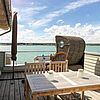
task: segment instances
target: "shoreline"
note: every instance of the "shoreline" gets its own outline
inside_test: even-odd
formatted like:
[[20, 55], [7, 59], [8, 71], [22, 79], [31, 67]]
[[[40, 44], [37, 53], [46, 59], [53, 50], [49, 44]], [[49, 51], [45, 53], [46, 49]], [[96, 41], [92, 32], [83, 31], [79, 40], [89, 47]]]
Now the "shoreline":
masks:
[[[34, 45], [50, 45], [48, 46], [52, 45], [50, 46], [56, 46], [56, 43], [17, 43], [17, 45], [31, 45], [29, 46]], [[90, 46], [100, 46], [100, 43], [88, 43], [85, 45]], [[11, 43], [0, 43], [0, 45], [11, 45]]]
[[[56, 43], [17, 43], [17, 45], [52, 45], [50, 46], [54, 45], [55, 47]], [[0, 45], [11, 45], [13, 43], [0, 43]]]

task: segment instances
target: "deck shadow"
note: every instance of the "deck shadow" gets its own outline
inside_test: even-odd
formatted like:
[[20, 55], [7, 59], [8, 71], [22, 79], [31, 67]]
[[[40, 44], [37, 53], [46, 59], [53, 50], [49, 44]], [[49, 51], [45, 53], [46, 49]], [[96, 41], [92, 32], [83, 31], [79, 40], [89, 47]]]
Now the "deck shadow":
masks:
[[[64, 94], [60, 95], [59, 95], [62, 100], [81, 100], [81, 96], [80, 93], [76, 93], [75, 96], [72, 92], [71, 94], [66, 94], [62, 95]], [[85, 99], [86, 100], [91, 100], [91, 97], [89, 96], [84, 95]]]

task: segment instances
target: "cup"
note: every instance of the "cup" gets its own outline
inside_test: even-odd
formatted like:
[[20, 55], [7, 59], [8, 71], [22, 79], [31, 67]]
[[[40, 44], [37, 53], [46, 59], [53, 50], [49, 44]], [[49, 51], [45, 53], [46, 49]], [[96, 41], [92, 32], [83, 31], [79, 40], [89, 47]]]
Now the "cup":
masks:
[[48, 72], [48, 80], [52, 81], [54, 78], [54, 72], [55, 71], [51, 70], [49, 71]]
[[78, 69], [77, 76], [78, 78], [82, 78], [83, 76], [83, 74], [84, 70], [82, 69]]

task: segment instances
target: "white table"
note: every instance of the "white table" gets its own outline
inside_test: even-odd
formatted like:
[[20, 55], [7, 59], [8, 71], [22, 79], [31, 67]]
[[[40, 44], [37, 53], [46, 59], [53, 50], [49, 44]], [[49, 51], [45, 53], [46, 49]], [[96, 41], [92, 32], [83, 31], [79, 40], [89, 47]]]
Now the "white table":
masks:
[[[51, 81], [48, 80], [47, 74], [36, 74], [26, 75], [27, 81], [27, 100], [29, 100], [29, 87], [33, 96], [33, 100], [37, 100], [37, 96], [55, 95], [63, 93], [77, 92], [81, 91], [92, 90], [100, 89], [100, 77], [98, 77], [94, 75], [92, 75], [88, 73], [84, 73], [83, 77], [81, 78], [77, 78], [77, 72], [56, 72], [58, 73], [54, 73], [54, 79]], [[84, 98], [82, 95], [82, 99]]]

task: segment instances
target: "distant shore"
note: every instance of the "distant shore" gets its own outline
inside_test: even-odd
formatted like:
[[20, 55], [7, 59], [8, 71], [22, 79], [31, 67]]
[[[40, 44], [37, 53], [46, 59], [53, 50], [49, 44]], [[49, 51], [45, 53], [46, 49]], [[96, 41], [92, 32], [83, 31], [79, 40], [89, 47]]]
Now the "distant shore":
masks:
[[[17, 45], [52, 45], [50, 46], [54, 45], [55, 47], [56, 43], [17, 43]], [[100, 43], [88, 43], [85, 45], [87, 45], [90, 46], [88, 45], [93, 46], [100, 46]], [[0, 43], [0, 45], [11, 45], [11, 43]]]
[[[56, 45], [56, 43], [17, 43], [17, 45]], [[0, 45], [11, 45], [11, 43], [0, 43]]]
[[85, 45], [96, 46], [100, 46], [100, 43], [88, 43]]

